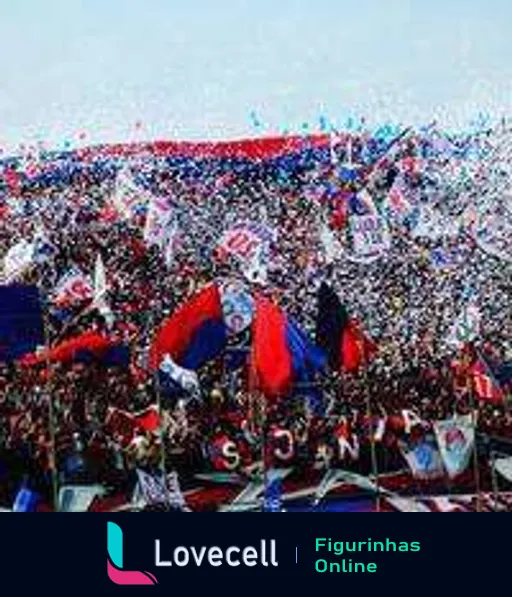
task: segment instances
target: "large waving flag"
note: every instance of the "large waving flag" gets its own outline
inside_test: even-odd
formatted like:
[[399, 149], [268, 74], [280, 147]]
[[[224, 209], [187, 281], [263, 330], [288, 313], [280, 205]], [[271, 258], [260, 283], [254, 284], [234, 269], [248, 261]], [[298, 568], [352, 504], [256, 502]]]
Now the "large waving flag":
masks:
[[313, 344], [296, 324], [284, 314], [282, 310], [265, 297], [257, 297], [256, 302], [255, 315], [253, 320], [251, 364], [255, 385], [270, 397], [284, 396], [289, 390], [294, 379], [299, 379], [310, 372], [318, 371], [324, 366], [326, 361], [324, 353]]
[[362, 365], [368, 361], [376, 352], [376, 347], [374, 343], [360, 328], [359, 324], [354, 320], [350, 319], [345, 308], [341, 303], [337, 295], [330, 286], [323, 282], [320, 287], [318, 295], [318, 309], [316, 333], [316, 341], [319, 346], [324, 349], [327, 355], [330, 367], [334, 370], [356, 371]]
[[121, 340], [109, 337], [94, 331], [89, 331], [77, 336], [73, 337], [62, 342], [53, 347], [34, 354], [27, 355], [20, 360], [21, 363], [27, 365], [36, 365], [47, 361], [64, 363], [73, 362], [89, 362], [93, 360], [105, 361], [108, 364], [127, 364], [125, 350], [120, 360], [114, 358], [122, 347]]
[[158, 369], [167, 353], [178, 364], [188, 369], [196, 369], [219, 354], [226, 344], [227, 330], [223, 316], [221, 296], [218, 286], [214, 284], [210, 284], [196, 294], [174, 312], [162, 325], [156, 334], [150, 349], [149, 365], [152, 370]]

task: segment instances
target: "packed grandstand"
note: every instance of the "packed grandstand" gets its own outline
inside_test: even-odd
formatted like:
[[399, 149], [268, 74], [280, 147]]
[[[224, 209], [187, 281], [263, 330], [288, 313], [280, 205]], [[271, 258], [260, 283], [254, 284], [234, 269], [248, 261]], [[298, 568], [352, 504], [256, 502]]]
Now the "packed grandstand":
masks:
[[0, 310], [0, 506], [17, 511], [105, 511], [116, 510], [425, 511], [510, 510], [512, 415], [509, 404], [512, 385], [512, 270], [511, 131], [504, 121], [487, 130], [448, 134], [434, 125], [418, 129], [384, 126], [379, 129], [213, 143], [154, 142], [53, 152], [34, 147], [0, 161], [0, 239], [3, 264]]

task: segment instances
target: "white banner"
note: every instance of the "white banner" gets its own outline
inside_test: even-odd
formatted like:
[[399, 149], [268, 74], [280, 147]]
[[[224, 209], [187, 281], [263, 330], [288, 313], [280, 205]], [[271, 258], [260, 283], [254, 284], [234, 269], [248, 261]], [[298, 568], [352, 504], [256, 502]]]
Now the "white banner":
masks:
[[434, 428], [444, 466], [450, 478], [455, 477], [463, 472], [468, 466], [473, 448], [475, 432], [471, 415], [467, 415], [447, 420], [434, 422]]
[[250, 263], [256, 256], [261, 246], [268, 246], [275, 241], [275, 232], [266, 225], [252, 222], [239, 222], [234, 225], [224, 233], [219, 244], [219, 248], [222, 253], [231, 254], [243, 262]]
[[388, 231], [384, 219], [377, 215], [352, 215], [350, 218], [350, 227], [352, 235], [354, 253], [358, 256], [367, 257], [376, 256], [389, 249], [390, 245], [390, 240]]
[[270, 246], [276, 239], [276, 234], [274, 230], [263, 224], [248, 221], [237, 223], [224, 233], [218, 246], [218, 251], [222, 259], [230, 255], [236, 258], [244, 270], [245, 277], [251, 282], [255, 283], [266, 284], [267, 280], [267, 270]]

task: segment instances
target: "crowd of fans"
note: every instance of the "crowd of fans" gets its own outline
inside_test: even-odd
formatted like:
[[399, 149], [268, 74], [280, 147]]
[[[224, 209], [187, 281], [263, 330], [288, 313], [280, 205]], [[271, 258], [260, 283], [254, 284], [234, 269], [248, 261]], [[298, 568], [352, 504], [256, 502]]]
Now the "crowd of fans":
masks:
[[[185, 488], [191, 484], [194, 473], [214, 470], [216, 437], [240, 438], [241, 467], [258, 461], [271, 430], [280, 426], [293, 431], [297, 446], [297, 467], [301, 472], [318, 465], [318, 454], [335, 453], [336, 437], [348, 424], [362, 446], [362, 459], [344, 464], [367, 475], [371, 469], [367, 429], [383, 416], [398, 417], [406, 408], [427, 422], [470, 411], [475, 396], [454, 387], [453, 363], [459, 350], [445, 341], [471, 296], [481, 314], [480, 330], [474, 342], [496, 370], [503, 371], [511, 358], [510, 263], [481, 249], [469, 223], [460, 225], [453, 234], [430, 238], [414, 236], [412, 226], [390, 224], [391, 248], [370, 263], [352, 260], [346, 223], [337, 221], [341, 202], [348, 204], [345, 195], [364, 183], [378, 206], [389, 191], [389, 169], [403, 174], [408, 201], [414, 205], [427, 204], [440, 212], [444, 222], [463, 221], [469, 209], [491, 208], [500, 211], [508, 200], [504, 193], [495, 197], [489, 187], [502, 185], [501, 173], [474, 167], [487, 161], [458, 155], [467, 139], [439, 154], [432, 150], [432, 137], [410, 136], [388, 152], [387, 161], [372, 171], [372, 165], [386, 150], [385, 144], [363, 135], [353, 137], [349, 155], [342, 139], [334, 162], [328, 147], [317, 153], [307, 146], [293, 157], [266, 160], [164, 159], [142, 151], [133, 156], [103, 155], [79, 168], [77, 156], [53, 158], [66, 176], [49, 175], [46, 170], [37, 178], [23, 180], [15, 194], [5, 188], [0, 229], [0, 255], [16, 242], [44, 230], [56, 253], [24, 274], [23, 283], [37, 283], [45, 300], [47, 343], [54, 344], [85, 330], [100, 329], [122, 339], [130, 349], [130, 365], [105, 367], [102, 363], [69, 363], [30, 368], [15, 362], [0, 367], [0, 501], [8, 508], [22, 479], [27, 480], [51, 503], [55, 470], [58, 484], [99, 483], [113, 491], [130, 491], [134, 470], [176, 469]], [[331, 372], [319, 377], [308, 387], [297, 387], [287, 399], [269, 405], [250, 391], [247, 361], [250, 344], [250, 329], [233, 339], [226, 353], [199, 371], [203, 398], [186, 403], [158, 387], [146, 364], [149, 343], [164, 318], [202, 286], [215, 279], [244, 277], [236, 261], [219, 262], [214, 253], [222, 232], [235, 220], [263, 221], [278, 234], [269, 256], [267, 285], [259, 287], [314, 337], [318, 284], [327, 280], [378, 347], [377, 355], [356, 374]], [[117, 170], [128, 163], [142, 188], [174, 200], [179, 225], [172, 262], [166, 264], [160, 250], [143, 242], [144, 208], [128, 222], [110, 209]], [[91, 275], [99, 252], [107, 272], [108, 301], [115, 318], [112, 330], [97, 311], [85, 312], [83, 303], [64, 312], [51, 304], [52, 290], [72, 265]], [[511, 437], [512, 419], [507, 403], [478, 402], [478, 431], [492, 436]], [[156, 404], [161, 406], [160, 426], [154, 430], [138, 429], [127, 442], [120, 427], [112, 422], [112, 408], [137, 414]], [[406, 466], [398, 448], [403, 429], [390, 425], [378, 447], [377, 464], [381, 470], [397, 470]], [[327, 220], [344, 250], [329, 264], [319, 236], [319, 225]], [[359, 168], [357, 181], [341, 180], [338, 170], [348, 159]], [[431, 257], [436, 248], [456, 257], [446, 267], [435, 267]], [[510, 391], [510, 377], [500, 376], [505, 397]], [[409, 158], [416, 162], [414, 171], [401, 170]], [[488, 136], [477, 141], [495, 147], [499, 143]]]

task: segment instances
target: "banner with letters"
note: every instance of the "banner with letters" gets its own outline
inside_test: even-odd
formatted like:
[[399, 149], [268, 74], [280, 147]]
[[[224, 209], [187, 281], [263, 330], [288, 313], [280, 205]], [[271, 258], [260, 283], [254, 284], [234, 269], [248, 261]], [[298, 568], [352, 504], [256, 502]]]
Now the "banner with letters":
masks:
[[350, 230], [352, 235], [353, 249], [355, 257], [368, 258], [380, 255], [389, 249], [390, 245], [390, 238], [385, 221], [380, 215], [352, 215], [350, 218]]

